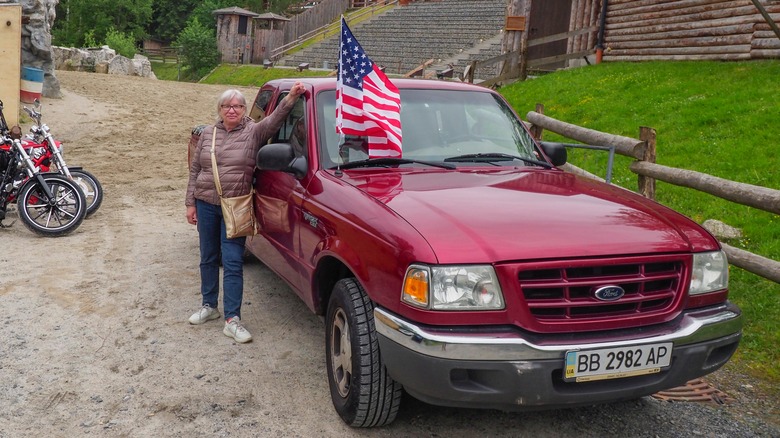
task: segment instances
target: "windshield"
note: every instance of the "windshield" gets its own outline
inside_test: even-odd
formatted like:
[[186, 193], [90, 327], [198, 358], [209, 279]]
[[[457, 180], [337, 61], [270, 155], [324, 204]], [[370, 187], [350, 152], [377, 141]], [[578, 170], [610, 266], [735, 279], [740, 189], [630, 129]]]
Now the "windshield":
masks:
[[[475, 91], [401, 89], [402, 155], [404, 159], [437, 162], [460, 157], [457, 161], [489, 166], [488, 162], [513, 161], [513, 165], [532, 164], [533, 160], [538, 160], [531, 137], [504, 102], [489, 93]], [[335, 131], [335, 91], [324, 91], [319, 93], [317, 101], [320, 132], [320, 155], [323, 167], [328, 168], [368, 158], [365, 137], [346, 137], [344, 145], [339, 145], [339, 136]], [[462, 156], [479, 154], [481, 158], [471, 160]], [[515, 160], [511, 157], [531, 160], [531, 163]], [[493, 159], [485, 159], [484, 154], [493, 154]]]

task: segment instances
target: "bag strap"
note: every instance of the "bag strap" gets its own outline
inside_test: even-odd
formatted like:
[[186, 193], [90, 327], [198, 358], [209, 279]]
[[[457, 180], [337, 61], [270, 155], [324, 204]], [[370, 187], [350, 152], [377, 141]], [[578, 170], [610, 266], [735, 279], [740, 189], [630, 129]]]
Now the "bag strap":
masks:
[[218, 194], [221, 199], [222, 196], [222, 190], [219, 178], [218, 170], [215, 155], [215, 150], [216, 132], [217, 128], [215, 124], [213, 131], [211, 149], [211, 155], [213, 171], [215, 183]]

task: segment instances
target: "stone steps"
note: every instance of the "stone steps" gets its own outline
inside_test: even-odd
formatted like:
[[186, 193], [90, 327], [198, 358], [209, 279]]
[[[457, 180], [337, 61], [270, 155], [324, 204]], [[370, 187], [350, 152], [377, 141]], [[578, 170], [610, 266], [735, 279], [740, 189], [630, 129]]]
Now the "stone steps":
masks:
[[[504, 24], [506, 7], [505, 0], [442, 0], [434, 2], [414, 2], [407, 6], [396, 7], [367, 21], [351, 26], [352, 31], [372, 60], [386, 68], [387, 73], [404, 74], [431, 58], [437, 66], [450, 63], [457, 65], [460, 72], [472, 59], [484, 59], [496, 56], [492, 47], [481, 47], [499, 35]], [[277, 65], [294, 66], [308, 62], [312, 67], [325, 68], [337, 68], [339, 39], [335, 36], [281, 59]]]

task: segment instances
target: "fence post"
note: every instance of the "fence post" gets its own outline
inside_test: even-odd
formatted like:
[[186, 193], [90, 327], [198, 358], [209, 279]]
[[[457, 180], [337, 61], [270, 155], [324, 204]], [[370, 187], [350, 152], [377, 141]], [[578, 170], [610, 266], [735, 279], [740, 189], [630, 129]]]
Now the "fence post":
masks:
[[[530, 131], [532, 135], [536, 140], [541, 141], [543, 134], [543, 128], [536, 124], [531, 124]], [[540, 103], [536, 103], [535, 112], [544, 115], [544, 105]]]
[[[656, 162], [656, 132], [653, 128], [647, 127], [640, 127], [640, 140], [645, 142], [646, 146], [642, 160], [647, 162], [654, 163]], [[638, 191], [644, 196], [655, 201], [655, 190], [656, 182], [654, 178], [638, 175]]]

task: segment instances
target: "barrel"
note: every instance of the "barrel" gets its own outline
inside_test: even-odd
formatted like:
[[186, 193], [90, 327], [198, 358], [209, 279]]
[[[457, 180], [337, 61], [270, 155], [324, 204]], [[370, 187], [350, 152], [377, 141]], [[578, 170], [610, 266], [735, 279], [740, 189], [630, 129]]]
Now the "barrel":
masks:
[[20, 100], [26, 103], [33, 103], [36, 98], [40, 98], [42, 93], [44, 73], [43, 70], [30, 67], [23, 67], [21, 77]]

